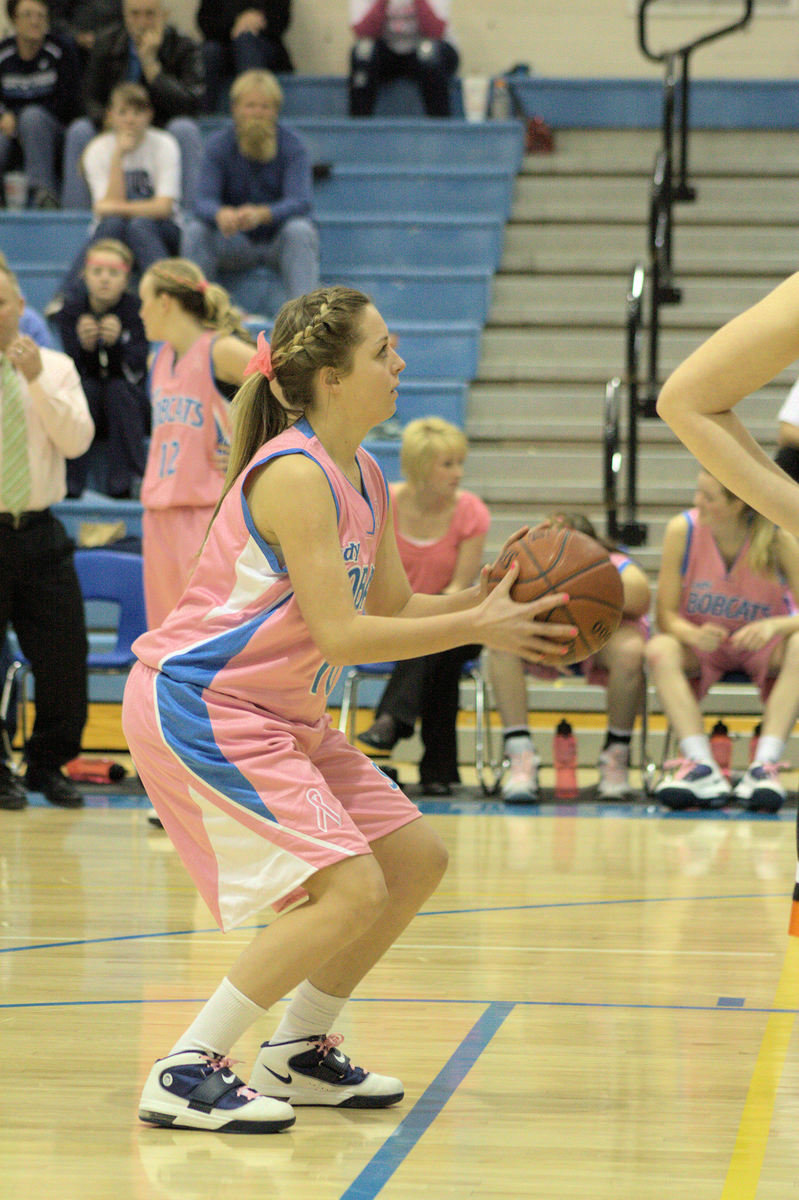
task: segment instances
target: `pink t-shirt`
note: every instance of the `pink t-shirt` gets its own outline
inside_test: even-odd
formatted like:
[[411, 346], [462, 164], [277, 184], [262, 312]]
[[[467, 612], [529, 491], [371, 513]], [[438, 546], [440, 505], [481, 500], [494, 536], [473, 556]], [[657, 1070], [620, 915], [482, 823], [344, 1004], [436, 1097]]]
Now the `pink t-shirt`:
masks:
[[422, 543], [405, 538], [397, 527], [396, 534], [399, 552], [410, 584], [414, 592], [426, 594], [441, 594], [451, 581], [455, 570], [460, 544], [464, 541], [487, 532], [491, 521], [490, 513], [481, 499], [468, 491], [461, 491], [458, 495], [454, 512], [448, 529], [441, 538]]

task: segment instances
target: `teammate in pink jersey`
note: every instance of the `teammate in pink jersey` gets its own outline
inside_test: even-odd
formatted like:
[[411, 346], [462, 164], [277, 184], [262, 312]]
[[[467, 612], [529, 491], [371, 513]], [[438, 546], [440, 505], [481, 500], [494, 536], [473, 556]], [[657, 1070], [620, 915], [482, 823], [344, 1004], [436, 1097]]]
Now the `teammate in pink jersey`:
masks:
[[651, 676], [679, 742], [682, 757], [654, 789], [659, 800], [670, 808], [707, 807], [723, 804], [731, 795], [730, 784], [715, 762], [698, 702], [710, 686], [729, 671], [742, 671], [758, 684], [765, 703], [761, 732], [752, 763], [734, 789], [734, 796], [750, 808], [776, 812], [786, 796], [778, 777], [780, 757], [799, 710], [799, 619], [793, 597], [799, 596], [799, 544], [792, 534], [780, 530], [752, 510], [707, 473], [699, 473], [694, 508], [672, 519], [666, 527], [658, 584], [657, 614], [660, 631], [648, 644], [647, 655]]
[[[516, 566], [489, 596], [486, 567], [478, 584], [460, 593], [433, 596], [412, 594], [399, 557], [385, 480], [374, 459], [359, 447], [364, 435], [394, 412], [402, 360], [379, 313], [361, 292], [332, 286], [292, 300], [277, 315], [271, 352], [264, 341], [255, 359], [260, 371], [240, 389], [226, 488], [189, 585], [163, 626], [137, 639], [137, 662], [126, 687], [122, 720], [134, 760], [167, 832], [222, 929], [241, 924], [271, 902], [282, 912], [250, 942], [194, 1021], [150, 1072], [140, 1102], [139, 1118], [155, 1125], [269, 1133], [293, 1123], [292, 1104], [379, 1108], [401, 1100], [401, 1081], [354, 1068], [329, 1032], [354, 987], [392, 944], [437, 885], [446, 867], [446, 849], [418, 810], [388, 778], [329, 724], [326, 698], [344, 664], [406, 658], [479, 642], [549, 663], [561, 658], [577, 630], [536, 621], [536, 615], [567, 599], [562, 594], [521, 606], [508, 597]], [[247, 1089], [233, 1073], [227, 1054], [241, 1035], [290, 989], [297, 989], [272, 1038], [261, 1046]]]
[[186, 259], [163, 259], [151, 266], [140, 283], [141, 315], [149, 341], [163, 343], [155, 355], [150, 374], [152, 430], [145, 474], [141, 488], [145, 601], [149, 629], [160, 624], [182, 594], [223, 487], [231, 430], [230, 400], [241, 383], [253, 350], [252, 338], [241, 325], [225, 289], [206, 281], [200, 269]]

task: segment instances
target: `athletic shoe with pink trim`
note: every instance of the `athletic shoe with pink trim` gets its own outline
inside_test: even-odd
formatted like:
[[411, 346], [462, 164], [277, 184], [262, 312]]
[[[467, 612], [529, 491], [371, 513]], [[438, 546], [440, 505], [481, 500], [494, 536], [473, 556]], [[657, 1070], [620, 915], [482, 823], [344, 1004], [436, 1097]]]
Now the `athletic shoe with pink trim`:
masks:
[[786, 797], [786, 793], [779, 780], [779, 772], [782, 764], [770, 762], [753, 762], [734, 788], [734, 797], [739, 800], [751, 811], [758, 811], [774, 813], [780, 809]]
[[685, 759], [678, 759], [665, 763], [668, 773], [655, 787], [654, 794], [657, 801], [674, 810], [682, 810], [688, 808], [705, 808], [722, 807], [730, 797], [731, 791], [730, 785], [715, 763], [711, 764]]
[[343, 1040], [341, 1035], [334, 1034], [273, 1044], [266, 1041], [261, 1047], [250, 1080], [250, 1086], [263, 1094], [287, 1101], [293, 1105], [319, 1105], [355, 1108], [382, 1108], [396, 1103], [404, 1097], [404, 1087], [398, 1079], [375, 1074], [353, 1066], [348, 1057], [337, 1048]]
[[232, 1069], [232, 1060], [196, 1051], [186, 1051], [172, 1054], [156, 1061], [145, 1084], [139, 1104], [139, 1119], [148, 1124], [173, 1128], [188, 1128], [233, 1133], [275, 1133], [292, 1125], [296, 1117], [287, 1103], [260, 1094], [245, 1085]]

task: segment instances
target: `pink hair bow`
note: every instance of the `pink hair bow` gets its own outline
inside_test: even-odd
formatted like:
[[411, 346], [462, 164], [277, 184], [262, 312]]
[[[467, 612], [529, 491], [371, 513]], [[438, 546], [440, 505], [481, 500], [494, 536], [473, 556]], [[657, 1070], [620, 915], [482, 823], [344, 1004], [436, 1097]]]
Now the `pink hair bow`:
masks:
[[260, 331], [257, 338], [257, 348], [244, 371], [244, 377], [259, 372], [271, 381], [276, 377], [272, 366], [271, 347], [263, 331]]

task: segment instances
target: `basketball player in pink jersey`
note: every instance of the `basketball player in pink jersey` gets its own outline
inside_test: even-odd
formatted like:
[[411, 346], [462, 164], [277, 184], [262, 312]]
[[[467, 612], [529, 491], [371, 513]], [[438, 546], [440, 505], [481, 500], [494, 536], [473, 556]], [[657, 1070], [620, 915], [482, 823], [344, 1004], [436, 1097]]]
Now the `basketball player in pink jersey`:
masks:
[[150, 376], [152, 431], [145, 474], [142, 482], [144, 583], [148, 628], [159, 625], [182, 594], [224, 484], [231, 429], [230, 400], [244, 379], [244, 370], [253, 353], [253, 341], [240, 324], [225, 289], [206, 280], [197, 266], [185, 259], [164, 259], [150, 267], [140, 283], [141, 315], [149, 341], [162, 343], [154, 358]]
[[[139, 1118], [155, 1125], [269, 1133], [293, 1123], [292, 1104], [382, 1108], [403, 1098], [401, 1081], [354, 1067], [330, 1032], [354, 987], [392, 944], [437, 885], [446, 866], [446, 850], [437, 835], [399, 788], [330, 724], [325, 702], [344, 664], [416, 657], [471, 643], [486, 644], [549, 663], [561, 658], [577, 630], [536, 621], [536, 615], [567, 599], [561, 594], [521, 606], [508, 597], [516, 566], [489, 596], [486, 567], [478, 584], [464, 591], [433, 596], [412, 594], [401, 564], [385, 480], [375, 460], [359, 446], [368, 431], [393, 414], [402, 362], [380, 314], [361, 292], [334, 286], [291, 300], [277, 315], [271, 352], [264, 341], [255, 359], [259, 369], [235, 397], [236, 421], [225, 490], [188, 587], [161, 627], [140, 637], [124, 700], [123, 725], [137, 767], [167, 832], [221, 929], [233, 928], [274, 904], [281, 914], [255, 936], [188, 1029], [150, 1071], [140, 1102]], [[232, 1070], [228, 1054], [238, 1038], [292, 988], [295, 993], [271, 1039], [262, 1045], [247, 1088]]]
[[665, 775], [654, 791], [659, 800], [671, 808], [708, 807], [721, 804], [731, 796], [730, 784], [715, 762], [699, 708], [699, 698], [728, 671], [742, 671], [757, 684], [765, 703], [761, 731], [752, 763], [733, 791], [734, 796], [749, 808], [775, 812], [786, 797], [778, 777], [780, 757], [799, 710], [799, 619], [793, 597], [799, 596], [799, 542], [753, 511], [706, 472], [699, 473], [694, 508], [672, 519], [667, 526], [661, 558], [657, 599], [658, 634], [648, 643], [647, 655], [651, 676], [679, 742], [682, 756], [673, 773]]

